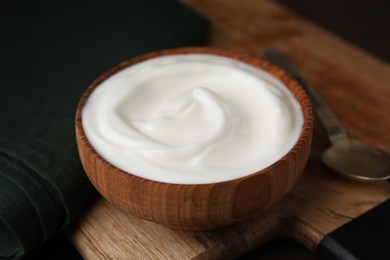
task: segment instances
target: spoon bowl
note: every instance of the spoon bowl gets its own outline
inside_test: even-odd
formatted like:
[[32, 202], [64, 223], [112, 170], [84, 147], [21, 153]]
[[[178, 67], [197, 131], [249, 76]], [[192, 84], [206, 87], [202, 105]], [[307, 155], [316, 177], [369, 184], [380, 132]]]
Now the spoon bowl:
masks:
[[379, 180], [384, 180], [390, 178], [390, 154], [383, 150], [347, 139], [344, 139], [333, 142], [333, 145], [324, 152], [322, 159], [327, 166], [343, 175], [343, 176], [364, 181]]

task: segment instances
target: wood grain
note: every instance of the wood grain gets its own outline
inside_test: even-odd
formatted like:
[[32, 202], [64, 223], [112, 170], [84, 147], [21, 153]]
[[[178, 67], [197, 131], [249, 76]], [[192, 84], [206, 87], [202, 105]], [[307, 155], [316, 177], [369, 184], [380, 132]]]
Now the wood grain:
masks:
[[[137, 259], [224, 259], [237, 257], [274, 238], [290, 237], [302, 243], [314, 252], [318, 243], [325, 235], [390, 197], [390, 184], [386, 182], [368, 183], [361, 183], [344, 179], [334, 174], [320, 162], [320, 154], [329, 145], [325, 133], [320, 124], [315, 120], [313, 143], [310, 158], [303, 176], [291, 192], [279, 202], [255, 217], [227, 228], [205, 232], [188, 232], [176, 231], [128, 215], [101, 198], [97, 198], [85, 212], [69, 233], [70, 239], [86, 259], [105, 259], [110, 258]], [[227, 0], [188, 0], [184, 1], [209, 18], [213, 24], [208, 45], [256, 55], [267, 48], [279, 48], [288, 53], [294, 64], [308, 81], [332, 108], [351, 136], [365, 143], [376, 145], [390, 152], [390, 86], [390, 67], [386, 64], [307, 21], [303, 20], [275, 3], [270, 1], [245, 0], [241, 1]]]
[[[279, 200], [292, 188], [302, 174], [309, 156], [312, 136], [313, 120], [311, 106], [308, 98], [300, 86], [285, 73], [276, 67], [261, 59], [233, 52], [208, 48], [182, 48], [173, 50], [166, 50], [152, 53], [123, 62], [100, 77], [87, 89], [80, 101], [76, 114], [76, 138], [82, 164], [88, 177], [97, 190], [109, 201], [120, 208], [138, 217], [165, 225], [175, 229], [186, 230], [205, 230], [223, 227], [258, 213]], [[166, 55], [189, 54], [212, 54], [237, 60], [270, 73], [283, 82], [294, 96], [302, 108], [303, 122], [302, 130], [296, 143], [288, 153], [275, 163], [268, 167], [250, 175], [234, 180], [217, 183], [193, 185], [163, 183], [142, 178], [122, 171], [109, 163], [94, 150], [84, 132], [82, 121], [82, 110], [95, 88], [112, 75], [125, 68], [146, 60]]]

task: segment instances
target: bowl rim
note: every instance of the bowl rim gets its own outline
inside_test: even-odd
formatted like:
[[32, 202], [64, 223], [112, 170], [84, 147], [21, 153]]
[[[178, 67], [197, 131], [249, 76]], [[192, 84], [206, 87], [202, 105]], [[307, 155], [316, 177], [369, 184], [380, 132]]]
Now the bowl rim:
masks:
[[[75, 122], [76, 138], [84, 140], [83, 144], [87, 146], [86, 148], [90, 151], [100, 160], [105, 164], [116, 169], [115, 173], [127, 178], [131, 177], [150, 184], [163, 184], [180, 187], [185, 186], [216, 186], [229, 184], [236, 184], [247, 180], [257, 176], [269, 173], [272, 168], [281, 163], [294, 154], [294, 150], [299, 150], [307, 141], [311, 142], [313, 127], [313, 114], [311, 104], [307, 95], [301, 85], [287, 73], [275, 65], [259, 57], [252, 56], [244, 53], [228, 50], [206, 47], [186, 47], [180, 48], [167, 49], [151, 52], [128, 59], [114, 66], [102, 74], [89, 85], [82, 95], [78, 103], [76, 111]], [[183, 184], [163, 182], [144, 178], [125, 171], [113, 165], [97, 152], [89, 141], [83, 129], [82, 122], [82, 110], [91, 94], [100, 84], [119, 71], [138, 63], [151, 59], [163, 56], [172, 55], [180, 55], [183, 54], [206, 54], [219, 56], [234, 59], [264, 71], [281, 81], [293, 95], [301, 107], [303, 118], [303, 122], [302, 129], [297, 140], [294, 145], [285, 155], [269, 166], [253, 173], [235, 179], [219, 182], [195, 184]]]

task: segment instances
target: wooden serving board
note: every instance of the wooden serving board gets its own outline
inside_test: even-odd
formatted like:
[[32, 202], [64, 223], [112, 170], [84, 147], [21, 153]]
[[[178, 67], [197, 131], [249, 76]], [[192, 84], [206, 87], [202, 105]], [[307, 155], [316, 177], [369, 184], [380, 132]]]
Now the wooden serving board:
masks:
[[[293, 190], [279, 202], [258, 215], [227, 228], [205, 232], [185, 232], [172, 230], [129, 215], [118, 209], [100, 197], [97, 197], [68, 233], [70, 239], [85, 259], [222, 259], [238, 257], [266, 242], [276, 238], [287, 237], [297, 240], [314, 252], [319, 242], [327, 234], [379, 204], [390, 197], [390, 186], [389, 182], [363, 183], [344, 179], [338, 176], [321, 163], [320, 158], [321, 153], [329, 144], [325, 132], [316, 120], [311, 155], [304, 174]], [[212, 24], [209, 46], [243, 52], [256, 55], [269, 48], [279, 48], [285, 51], [302, 74], [331, 107], [352, 137], [362, 142], [374, 145], [390, 151], [390, 69], [389, 65], [352, 46], [309, 22], [302, 19], [271, 1], [246, 0], [242, 1], [228, 0], [185, 0], [186, 3], [209, 18]]]

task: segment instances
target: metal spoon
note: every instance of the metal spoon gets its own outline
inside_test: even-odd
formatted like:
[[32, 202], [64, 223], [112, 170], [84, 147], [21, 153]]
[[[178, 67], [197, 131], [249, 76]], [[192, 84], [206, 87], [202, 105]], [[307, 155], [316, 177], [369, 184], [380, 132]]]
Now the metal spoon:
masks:
[[272, 63], [278, 66], [292, 76], [305, 90], [311, 101], [312, 105], [326, 130], [332, 146], [325, 151], [322, 156], [323, 162], [329, 167], [338, 173], [346, 177], [358, 180], [365, 181], [384, 180], [390, 178], [390, 154], [383, 150], [354, 141], [349, 139], [346, 132], [336, 117], [330, 109], [319, 96], [302, 78], [293, 67], [285, 55], [280, 50], [271, 50], [264, 53], [263, 57]]

